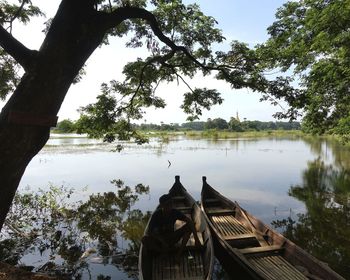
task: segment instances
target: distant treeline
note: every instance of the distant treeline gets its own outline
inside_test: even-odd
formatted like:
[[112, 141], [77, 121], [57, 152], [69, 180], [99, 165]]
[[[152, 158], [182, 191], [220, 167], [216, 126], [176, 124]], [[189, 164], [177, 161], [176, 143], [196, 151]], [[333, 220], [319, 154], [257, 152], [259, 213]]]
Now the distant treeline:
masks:
[[[239, 132], [248, 131], [280, 130], [300, 130], [301, 126], [299, 122], [275, 122], [271, 121], [267, 122], [259, 121], [255, 120], [255, 121], [244, 120], [242, 122], [235, 118], [231, 118], [228, 122], [221, 118], [216, 118], [214, 119], [209, 119], [206, 121], [198, 121], [188, 122], [180, 124], [176, 123], [164, 124], [166, 123], [156, 124], [151, 124], [146, 123], [138, 124], [134, 124], [134, 127], [139, 130], [146, 131], [184, 131], [193, 130], [200, 131], [213, 129], [220, 130], [226, 130]], [[55, 130], [59, 132], [66, 133], [71, 133], [79, 131], [78, 123], [67, 119], [59, 122]]]

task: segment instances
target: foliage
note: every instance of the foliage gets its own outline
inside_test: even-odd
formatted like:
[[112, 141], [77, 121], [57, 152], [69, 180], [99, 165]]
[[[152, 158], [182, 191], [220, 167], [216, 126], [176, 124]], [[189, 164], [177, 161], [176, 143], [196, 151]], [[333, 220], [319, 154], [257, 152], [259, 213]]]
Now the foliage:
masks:
[[[233, 117], [232, 116], [229, 122], [221, 118], [210, 119], [210, 118], [205, 121], [196, 121], [183, 123], [180, 125], [176, 123], [172, 123], [168, 124], [161, 122], [160, 125], [151, 123], [131, 124], [133, 130], [141, 137], [146, 137], [140, 133], [142, 132], [153, 131], [179, 131], [194, 130], [201, 131], [211, 129], [223, 130], [228, 129], [231, 131], [241, 132], [246, 131], [254, 131], [277, 130], [300, 130], [302, 125], [298, 122], [294, 122], [268, 121], [270, 122], [244, 120], [242, 122]], [[70, 132], [76, 132], [81, 133], [85, 130], [81, 129], [83, 122], [83, 118], [81, 118], [77, 121], [73, 122], [72, 127], [78, 129]], [[102, 136], [96, 133], [94, 137]], [[95, 133], [92, 130], [91, 133]]]
[[[87, 201], [72, 202], [70, 198], [75, 190], [51, 185], [48, 190], [40, 190], [36, 193], [32, 192], [17, 193], [10, 212], [7, 218], [4, 230], [0, 236], [0, 260], [14, 265], [19, 264], [23, 256], [33, 253], [41, 255], [43, 265], [35, 267], [35, 271], [44, 271], [51, 274], [68, 276], [72, 279], [78, 279], [89, 266], [89, 257], [100, 258], [104, 263], [112, 255], [120, 255], [119, 261], [114, 262], [122, 270], [125, 259], [134, 261], [134, 271], [128, 271], [130, 267], [126, 265], [125, 269], [131, 275], [135, 274], [135, 259], [130, 259], [130, 255], [136, 255], [139, 249], [141, 237], [150, 215], [131, 208], [140, 196], [149, 193], [149, 187], [139, 184], [132, 188], [126, 185], [120, 180], [111, 181], [117, 188], [116, 192], [112, 192], [91, 195]], [[129, 247], [124, 251], [118, 247], [117, 236], [121, 236], [130, 240]]]
[[228, 124], [227, 121], [221, 118], [217, 118], [213, 119], [213, 120], [209, 118], [206, 123], [205, 125], [205, 129], [226, 129], [228, 128]]
[[[38, 16], [42, 16], [43, 14], [39, 8], [31, 3], [31, 1], [26, 1], [28, 6], [9, 3], [7, 1], [1, 0], [0, 3], [0, 24], [7, 27], [9, 31], [12, 31], [12, 26], [14, 21], [16, 20], [24, 24], [28, 23], [31, 17]], [[15, 59], [8, 54], [2, 49], [0, 49], [0, 99], [4, 101], [8, 94], [12, 93], [17, 86], [20, 80], [20, 72], [21, 66], [17, 63]]]
[[309, 132], [316, 133], [323, 133], [329, 131], [346, 135], [349, 131], [342, 129], [344, 121], [349, 115], [350, 107], [350, 96], [349, 92], [350, 74], [349, 62], [350, 52], [349, 41], [350, 35], [349, 31], [350, 23], [348, 19], [350, 15], [349, 2], [344, 0], [329, 1], [325, 0], [305, 0], [288, 2], [276, 12], [277, 19], [268, 29], [270, 37], [257, 51], [265, 62], [265, 68], [278, 68], [289, 74], [293, 73], [299, 84], [294, 83], [296, 90], [285, 99], [295, 111], [304, 111], [304, 129]]
[[230, 130], [239, 132], [243, 131], [243, 129], [242, 125], [240, 121], [233, 117], [232, 116], [228, 124]]
[[210, 90], [205, 88], [203, 89], [195, 89], [191, 92], [185, 93], [184, 98], [184, 102], [181, 107], [185, 113], [189, 114], [187, 120], [192, 121], [199, 118], [202, 113], [202, 108], [209, 110], [211, 106], [217, 104], [221, 104], [223, 100], [220, 95], [216, 90]]
[[19, 77], [18, 74], [19, 68], [14, 59], [8, 55], [2, 50], [0, 50], [0, 73], [1, 71], [0, 78], [0, 98], [1, 100], [5, 100], [6, 96], [15, 89], [19, 81]]
[[[168, 46], [162, 46], [150, 27], [140, 20], [133, 20], [125, 23], [125, 30], [133, 34], [126, 47], [137, 47], [146, 46], [151, 56], [144, 59], [139, 58], [135, 61], [125, 65], [123, 72], [126, 79], [122, 82], [112, 81], [108, 84], [102, 84], [102, 94], [98, 96], [98, 102], [81, 108], [80, 131], [87, 133], [92, 137], [102, 137], [107, 141], [135, 139], [140, 143], [146, 142], [133, 128], [130, 124], [130, 120], [140, 120], [143, 115], [143, 109], [149, 107], [162, 108], [166, 105], [163, 99], [156, 95], [156, 90], [160, 82], [170, 82], [182, 80], [188, 87], [190, 92], [185, 94], [184, 102], [182, 107], [186, 113], [190, 114], [191, 120], [201, 114], [203, 108], [207, 109], [214, 104], [221, 103], [222, 100], [216, 90], [204, 89], [191, 89], [182, 76], [184, 75], [192, 78], [197, 71], [201, 70], [204, 75], [210, 73], [205, 68], [198, 65], [206, 60], [213, 60], [211, 45], [216, 42], [222, 42], [223, 38], [220, 30], [215, 27], [216, 22], [212, 17], [204, 15], [197, 4], [184, 5], [180, 0], [173, 0], [169, 1], [151, 1], [152, 12], [157, 19], [160, 29], [173, 43], [184, 48], [185, 52], [171, 50]], [[135, 5], [145, 7], [147, 1], [140, 1]], [[190, 51], [192, 58], [187, 55]]]
[[55, 130], [62, 133], [71, 133], [76, 131], [75, 122], [69, 119], [65, 119], [59, 122], [58, 123]]
[[189, 122], [181, 124], [181, 127], [185, 129], [192, 130], [204, 130], [206, 122], [200, 121], [192, 121], [194, 122]]

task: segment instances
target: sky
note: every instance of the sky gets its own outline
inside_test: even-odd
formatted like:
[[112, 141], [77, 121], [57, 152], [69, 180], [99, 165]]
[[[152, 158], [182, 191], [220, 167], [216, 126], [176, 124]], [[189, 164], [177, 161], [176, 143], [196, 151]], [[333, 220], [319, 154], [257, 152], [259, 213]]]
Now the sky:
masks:
[[[201, 0], [197, 1], [183, 0], [187, 4], [197, 2], [205, 14], [213, 16], [218, 22], [218, 26], [223, 32], [226, 42], [216, 48], [227, 50], [230, 42], [235, 39], [253, 46], [267, 39], [267, 33], [266, 28], [274, 22], [276, 9], [282, 6], [285, 0]], [[110, 45], [97, 49], [88, 60], [86, 64], [86, 74], [80, 83], [72, 85], [58, 114], [60, 120], [67, 119], [76, 120], [79, 116], [77, 110], [81, 107], [96, 101], [96, 97], [100, 92], [100, 84], [114, 79], [122, 82], [122, 68], [127, 62], [132, 61], [139, 57], [144, 57], [146, 53], [146, 48], [130, 49], [125, 47], [126, 39], [112, 39]], [[204, 111], [200, 120], [204, 121], [208, 118], [216, 118], [220, 117], [228, 120], [238, 112], [240, 119], [268, 121], [274, 121], [272, 114], [281, 109], [271, 105], [267, 102], [259, 102], [261, 95], [248, 89], [232, 90], [229, 84], [210, 77], [202, 77], [198, 75], [194, 79], [186, 78], [186, 82], [190, 84], [192, 88], [199, 87], [213, 88], [221, 92], [224, 102], [220, 105], [213, 106], [210, 111]], [[142, 122], [153, 123], [184, 123], [187, 117], [180, 108], [183, 99], [183, 95], [187, 90], [186, 85], [174, 83], [169, 84], [164, 83], [157, 89], [157, 94], [166, 100], [167, 105], [166, 109], [146, 109], [146, 113]], [[32, 0], [33, 4], [42, 8], [48, 18], [36, 18], [26, 26], [14, 25], [13, 35], [26, 46], [32, 49], [39, 49], [44, 37], [42, 31], [44, 27], [43, 23], [49, 18], [55, 16], [60, 0]], [[4, 103], [0, 103], [1, 108]]]

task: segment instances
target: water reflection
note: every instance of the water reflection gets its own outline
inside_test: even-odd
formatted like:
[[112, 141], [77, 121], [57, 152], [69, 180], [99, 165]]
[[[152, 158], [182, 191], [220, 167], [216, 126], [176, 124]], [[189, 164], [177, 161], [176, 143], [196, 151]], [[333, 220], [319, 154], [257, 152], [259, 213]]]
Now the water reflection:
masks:
[[[305, 203], [307, 212], [304, 214], [299, 214], [297, 222], [290, 219], [275, 221], [273, 225], [284, 229], [284, 233], [287, 237], [319, 259], [325, 261], [336, 271], [342, 275], [347, 279], [350, 279], [350, 174], [349, 170], [335, 167], [331, 164], [327, 164], [320, 158], [308, 163], [308, 167], [303, 173], [302, 178], [304, 182], [300, 185], [295, 185], [290, 187], [289, 195]], [[337, 159], [337, 152], [335, 156]]]
[[[49, 190], [36, 193], [17, 194], [15, 201], [7, 218], [6, 226], [1, 235], [0, 250], [0, 260], [14, 265], [23, 264], [34, 271], [46, 272], [52, 275], [58, 275], [68, 279], [121, 279], [126, 275], [130, 278], [137, 278], [137, 259], [141, 239], [147, 222], [150, 216], [149, 212], [142, 213], [140, 210], [131, 208], [141, 195], [149, 194], [149, 187], [139, 184], [133, 188], [126, 186], [119, 180], [114, 180], [115, 192], [92, 194], [86, 202], [70, 202], [69, 198], [73, 191], [62, 187], [51, 186]], [[105, 266], [96, 269], [96, 263]], [[125, 245], [122, 238], [126, 239]]]
[[[149, 193], [149, 187], [139, 184], [133, 188], [124, 185], [123, 181], [113, 179], [112, 183], [116, 188], [116, 192], [109, 192], [93, 194], [86, 201], [71, 202], [70, 198], [75, 190], [62, 187], [50, 186], [49, 190], [41, 190], [36, 193], [17, 193], [4, 229], [0, 236], [0, 261], [23, 266], [28, 270], [61, 277], [63, 279], [98, 279], [102, 280], [121, 279], [138, 279], [138, 255], [140, 247], [140, 242], [151, 213], [132, 208], [139, 197]], [[218, 280], [230, 279], [217, 260], [214, 265], [213, 279]]]

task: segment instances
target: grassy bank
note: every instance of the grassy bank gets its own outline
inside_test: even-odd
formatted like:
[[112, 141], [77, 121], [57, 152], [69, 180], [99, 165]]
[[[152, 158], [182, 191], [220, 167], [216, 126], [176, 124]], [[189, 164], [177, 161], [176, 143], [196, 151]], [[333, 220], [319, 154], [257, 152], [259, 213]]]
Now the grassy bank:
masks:
[[197, 139], [225, 139], [248, 138], [274, 137], [299, 137], [304, 135], [303, 131], [297, 130], [276, 130], [254, 131], [236, 132], [232, 131], [220, 130], [205, 130], [203, 131], [141, 131], [141, 133], [149, 137], [158, 137], [164, 139], [171, 139], [172, 137], [181, 136], [181, 135]]

